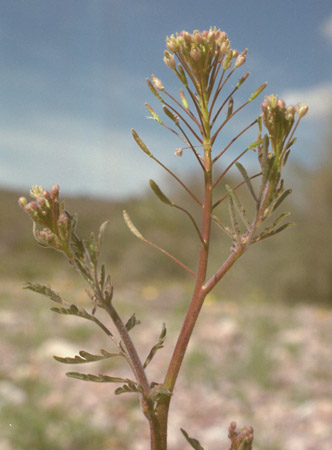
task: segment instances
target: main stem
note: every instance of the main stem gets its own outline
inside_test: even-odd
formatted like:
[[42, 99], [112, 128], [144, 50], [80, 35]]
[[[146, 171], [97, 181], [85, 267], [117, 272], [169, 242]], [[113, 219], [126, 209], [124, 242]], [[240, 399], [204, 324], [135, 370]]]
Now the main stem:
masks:
[[[205, 190], [203, 208], [203, 213], [202, 234], [203, 241], [201, 245], [196, 284], [193, 293], [192, 299], [185, 318], [164, 380], [164, 385], [172, 394], [183, 361], [186, 350], [200, 311], [207, 293], [204, 287], [206, 279], [208, 260], [211, 229], [212, 195], [212, 169], [211, 152], [210, 125], [208, 119], [208, 110], [201, 105], [205, 131], [204, 142], [204, 182]], [[167, 432], [168, 414], [170, 403], [170, 397], [164, 397], [157, 407], [156, 412], [160, 428], [160, 446], [156, 448], [159, 450], [167, 450]]]

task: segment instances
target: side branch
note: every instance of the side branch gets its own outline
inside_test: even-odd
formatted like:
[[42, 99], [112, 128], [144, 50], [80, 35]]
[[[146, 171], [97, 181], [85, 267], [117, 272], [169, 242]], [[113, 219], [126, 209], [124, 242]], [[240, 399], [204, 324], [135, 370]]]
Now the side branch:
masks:
[[220, 175], [215, 182], [212, 187], [214, 189], [220, 181], [227, 173], [236, 162], [250, 149], [248, 148], [246, 148], [238, 157], [234, 159]]
[[172, 176], [187, 192], [195, 201], [200, 207], [202, 207], [202, 203], [194, 194], [174, 173], [164, 165], [161, 161], [157, 159], [154, 155], [150, 154], [149, 156], [158, 164]]
[[202, 244], [203, 245], [205, 246], [206, 245], [201, 233], [197, 224], [195, 220], [191, 214], [186, 209], [179, 206], [175, 204], [172, 205], [172, 206], [178, 209], [186, 214], [190, 219], [193, 224], [198, 235]]
[[237, 260], [243, 254], [245, 250], [245, 248], [241, 246], [237, 246], [232, 252], [221, 267], [219, 269], [205, 284], [202, 289], [206, 296], [221, 279]]
[[257, 123], [257, 119], [250, 124], [234, 137], [220, 153], [213, 159], [213, 163], [214, 163], [227, 151], [236, 140], [240, 137], [249, 129], [254, 125]]
[[168, 252], [162, 248], [155, 244], [149, 241], [144, 238], [144, 242], [148, 244], [159, 251], [167, 256], [175, 262], [189, 273], [195, 278], [197, 278], [197, 276], [195, 272], [193, 271], [178, 259]]
[[251, 102], [248, 101], [244, 103], [237, 109], [228, 117], [227, 117], [214, 134], [211, 139], [212, 146], [215, 141], [218, 135], [221, 130], [226, 124], [229, 120], [230, 120], [241, 110]]

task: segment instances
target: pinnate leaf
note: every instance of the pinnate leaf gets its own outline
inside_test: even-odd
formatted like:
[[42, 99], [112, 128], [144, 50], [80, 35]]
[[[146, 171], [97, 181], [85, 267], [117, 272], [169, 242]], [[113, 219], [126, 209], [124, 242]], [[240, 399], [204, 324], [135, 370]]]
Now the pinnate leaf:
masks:
[[69, 357], [64, 357], [54, 356], [54, 359], [58, 361], [59, 362], [67, 364], [76, 364], [93, 362], [98, 361], [116, 356], [121, 356], [121, 353], [110, 353], [105, 350], [101, 350], [102, 355], [95, 355], [84, 351], [80, 351], [79, 354], [74, 357], [75, 358]]
[[100, 374], [98, 375], [86, 374], [75, 372], [69, 372], [65, 374], [69, 377], [79, 379], [85, 381], [99, 382], [104, 383], [108, 382], [115, 383], [130, 383], [135, 384], [135, 382], [131, 380], [117, 377], [112, 377], [105, 375]]
[[181, 431], [185, 438], [191, 446], [193, 448], [196, 450], [204, 450], [204, 449], [199, 442], [199, 441], [193, 438], [189, 437], [188, 433], [183, 429], [181, 427]]
[[166, 328], [165, 323], [163, 323], [162, 330], [159, 337], [158, 341], [152, 348], [145, 361], [143, 365], [144, 368], [146, 368], [148, 364], [149, 364], [156, 353], [159, 349], [163, 348], [163, 345], [166, 338], [166, 334], [167, 332]]
[[128, 331], [129, 331], [137, 325], [141, 324], [141, 321], [136, 319], [135, 312], [128, 320], [125, 326], [127, 330]]
[[61, 304], [65, 304], [66, 303], [59, 294], [54, 291], [51, 289], [43, 285], [36, 283], [34, 284], [29, 282], [25, 284], [24, 289], [27, 289], [45, 296], [54, 301]]
[[141, 392], [140, 388], [141, 387], [136, 384], [138, 383], [132, 382], [128, 382], [128, 383], [123, 385], [123, 386], [118, 388], [114, 391], [115, 395], [119, 395], [125, 393], [137, 393]]

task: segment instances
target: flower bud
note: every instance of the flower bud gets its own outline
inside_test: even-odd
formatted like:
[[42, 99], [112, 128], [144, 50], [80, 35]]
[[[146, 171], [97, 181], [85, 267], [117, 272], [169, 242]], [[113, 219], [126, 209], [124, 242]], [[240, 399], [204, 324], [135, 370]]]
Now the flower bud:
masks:
[[194, 33], [193, 41], [197, 44], [201, 44], [203, 40], [203, 38], [201, 34], [200, 35], [199, 31], [195, 30]]
[[27, 199], [24, 197], [20, 197], [18, 201], [19, 206], [21, 206], [23, 208], [28, 204]]
[[298, 114], [300, 118], [304, 117], [307, 113], [309, 109], [308, 105], [301, 105], [303, 106], [299, 106], [297, 110]]
[[191, 42], [191, 37], [190, 33], [186, 32], [187, 31], [182, 31], [181, 34], [182, 38], [183, 37], [186, 44], [190, 44]]
[[165, 64], [173, 70], [177, 69], [176, 68], [176, 63], [174, 57], [169, 52], [165, 51], [164, 54], [164, 60]]
[[164, 90], [164, 86], [162, 82], [156, 77], [152, 74], [152, 79], [154, 86], [157, 90], [161, 90], [162, 91]]
[[237, 58], [235, 62], [235, 68], [239, 67], [245, 63], [246, 61], [246, 56], [248, 49], [245, 49], [241, 54], [237, 56]]
[[280, 109], [285, 109], [286, 105], [284, 101], [285, 100], [279, 99], [277, 103], [277, 105], [278, 105]]
[[210, 43], [214, 42], [216, 39], [216, 34], [214, 30], [210, 29], [208, 33], [208, 39]]
[[41, 206], [45, 206], [46, 205], [46, 201], [44, 197], [38, 197], [37, 199], [37, 203]]
[[195, 61], [199, 61], [201, 58], [201, 50], [198, 48], [193, 48], [190, 52], [190, 54], [191, 58]]
[[37, 211], [39, 210], [38, 204], [35, 202], [34, 201], [30, 202], [30, 203], [26, 205], [25, 209], [27, 209], [29, 207], [30, 210]]
[[224, 42], [220, 45], [220, 52], [224, 55], [226, 54], [229, 49], [229, 43], [226, 41]]
[[239, 55], [236, 59], [235, 64], [235, 68], [237, 68], [244, 64], [246, 61], [246, 60], [245, 56]]
[[176, 148], [175, 152], [174, 153], [175, 156], [180, 157], [182, 156], [183, 152], [183, 148]]
[[51, 192], [51, 198], [54, 199], [58, 199], [59, 195], [59, 186], [58, 184], [54, 184], [52, 187]]
[[174, 53], [178, 50], [178, 45], [176, 40], [173, 34], [171, 37], [172, 38], [167, 38], [166, 43], [167, 49]]
[[43, 192], [43, 196], [46, 200], [50, 201], [48, 200], [51, 200], [51, 196], [49, 191], [45, 190]]

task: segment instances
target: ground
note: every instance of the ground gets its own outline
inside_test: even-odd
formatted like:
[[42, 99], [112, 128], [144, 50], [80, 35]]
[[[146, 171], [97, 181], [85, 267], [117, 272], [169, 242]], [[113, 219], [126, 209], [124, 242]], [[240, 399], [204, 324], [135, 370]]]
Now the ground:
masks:
[[[190, 436], [199, 439], [205, 450], [228, 450], [227, 427], [233, 419], [240, 425], [252, 425], [255, 430], [254, 450], [332, 450], [332, 310], [317, 304], [286, 304], [281, 300], [272, 304], [258, 293], [245, 299], [235, 300], [212, 295], [208, 297], [187, 353], [172, 402], [169, 432], [169, 450], [190, 449], [179, 430], [183, 427]], [[79, 318], [59, 315], [49, 310], [54, 304], [40, 296], [24, 290], [16, 280], [6, 280], [1, 286], [0, 321], [1, 332], [0, 351], [2, 358], [0, 373], [0, 450], [145, 450], [149, 447], [147, 425], [138, 407], [138, 400], [135, 394], [113, 395], [116, 385], [85, 382], [66, 377], [65, 373], [73, 370], [88, 373], [133, 377], [124, 363], [115, 359], [92, 364], [66, 365], [58, 363], [51, 356], [74, 356], [81, 349], [97, 354], [102, 347], [112, 352], [111, 344], [93, 324]], [[190, 294], [189, 287], [176, 284], [153, 284], [145, 286], [135, 284], [125, 288], [115, 289], [114, 301], [126, 319], [134, 312], [143, 323], [130, 331], [143, 359], [158, 338], [163, 322], [166, 322], [168, 333], [164, 348], [159, 351], [148, 368], [149, 380], [160, 382], [171, 354]], [[59, 275], [49, 283], [68, 300], [89, 307], [84, 292], [77, 280], [64, 278]]]

